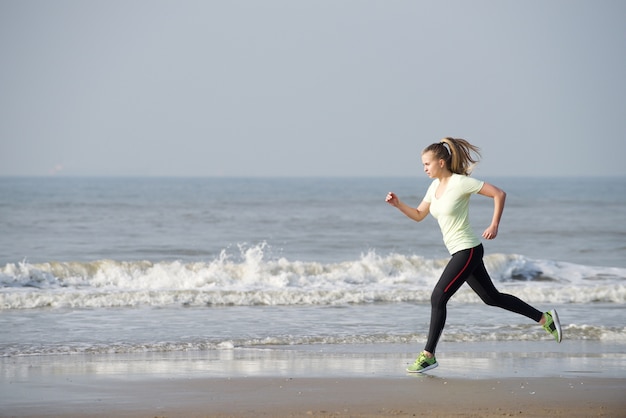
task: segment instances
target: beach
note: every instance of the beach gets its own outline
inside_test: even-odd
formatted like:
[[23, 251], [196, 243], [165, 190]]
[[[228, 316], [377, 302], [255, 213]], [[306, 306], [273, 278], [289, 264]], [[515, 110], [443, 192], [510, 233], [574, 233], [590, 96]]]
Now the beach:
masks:
[[[623, 220], [626, 184], [623, 178], [604, 180], [502, 178], [495, 182], [508, 191], [506, 217], [497, 240], [486, 242], [485, 264], [498, 290], [517, 296], [543, 311], [557, 309], [564, 329], [561, 344], [528, 318], [485, 305], [468, 286], [463, 286], [448, 303], [448, 319], [436, 353], [440, 366], [424, 375], [409, 375], [405, 370], [424, 346], [429, 326], [431, 292], [448, 260], [437, 225], [430, 218], [419, 224], [409, 222], [383, 201], [391, 189], [417, 204], [428, 186], [428, 179], [210, 179], [2, 178], [0, 184], [0, 231], [0, 397], [0, 417], [145, 417], [500, 416], [626, 417], [626, 331], [623, 315], [626, 298], [626, 273]], [[493, 202], [476, 198], [472, 213], [474, 228], [481, 229], [491, 218]], [[593, 217], [599, 206], [604, 208], [603, 217]]]
[[626, 385], [624, 356], [614, 352], [591, 356], [552, 351], [543, 356], [525, 351], [532, 346], [540, 350], [540, 344], [525, 345], [522, 351], [512, 351], [505, 343], [499, 353], [492, 344], [474, 346], [475, 352], [467, 352], [449, 343], [439, 359], [441, 365], [427, 374], [408, 374], [401, 369], [410, 359], [409, 346], [357, 346], [328, 349], [320, 346], [292, 349], [239, 349], [208, 352], [49, 356], [2, 359], [3, 377], [1, 385], [3, 417], [318, 417], [430, 416], [451, 417], [494, 417], [499, 416], [556, 417], [626, 416]]

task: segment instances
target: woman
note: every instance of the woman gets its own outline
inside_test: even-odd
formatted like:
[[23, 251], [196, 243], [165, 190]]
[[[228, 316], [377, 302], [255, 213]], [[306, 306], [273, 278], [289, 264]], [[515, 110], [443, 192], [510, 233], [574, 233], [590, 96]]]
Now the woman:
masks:
[[427, 147], [421, 155], [425, 173], [433, 180], [424, 198], [416, 209], [404, 203], [392, 192], [387, 195], [386, 201], [397, 208], [408, 217], [418, 222], [422, 220], [430, 213], [438, 220], [445, 244], [452, 257], [443, 272], [431, 295], [431, 318], [428, 339], [424, 349], [412, 365], [408, 367], [407, 372], [419, 373], [438, 367], [435, 355], [436, 346], [443, 330], [447, 314], [446, 303], [465, 282], [477, 293], [484, 303], [502, 308], [525, 316], [539, 323], [560, 343], [562, 338], [560, 323], [555, 310], [543, 313], [514, 296], [498, 292], [485, 269], [483, 261], [483, 246], [469, 224], [468, 207], [470, 196], [476, 193], [492, 198], [494, 202], [494, 210], [491, 223], [483, 233], [482, 237], [489, 240], [496, 238], [506, 198], [505, 192], [493, 185], [469, 177], [472, 167], [478, 160], [472, 154], [480, 158], [479, 149], [465, 140], [448, 137]]

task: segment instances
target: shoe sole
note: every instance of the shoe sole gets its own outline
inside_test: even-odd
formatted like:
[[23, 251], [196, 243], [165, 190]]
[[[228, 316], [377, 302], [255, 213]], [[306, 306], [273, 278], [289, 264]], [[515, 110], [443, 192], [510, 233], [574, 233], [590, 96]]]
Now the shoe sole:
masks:
[[555, 327], [558, 337], [557, 342], [561, 344], [562, 338], [562, 334], [560, 322], [558, 315], [556, 311], [557, 310], [551, 310], [550, 313], [552, 316]]
[[438, 363], [434, 363], [434, 364], [417, 371], [413, 370], [406, 369], [407, 372], [412, 373], [422, 373], [426, 371], [431, 370], [437, 367], [438, 367]]

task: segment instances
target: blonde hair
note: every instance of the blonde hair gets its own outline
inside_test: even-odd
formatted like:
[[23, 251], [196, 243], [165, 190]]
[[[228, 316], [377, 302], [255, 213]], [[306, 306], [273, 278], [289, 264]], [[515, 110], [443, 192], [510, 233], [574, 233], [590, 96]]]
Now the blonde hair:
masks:
[[[455, 138], [447, 137], [442, 139], [439, 143], [434, 143], [425, 148], [422, 154], [430, 151], [433, 152], [437, 159], [443, 159], [446, 163], [446, 167], [453, 173], [469, 176], [472, 170], [480, 158], [480, 151], [479, 147], [473, 145], [461, 138]], [[477, 155], [474, 158], [473, 154]]]

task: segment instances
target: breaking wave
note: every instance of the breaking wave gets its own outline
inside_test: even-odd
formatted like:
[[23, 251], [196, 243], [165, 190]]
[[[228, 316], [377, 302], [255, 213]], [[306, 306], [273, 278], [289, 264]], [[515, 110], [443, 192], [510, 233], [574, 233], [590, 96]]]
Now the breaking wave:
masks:
[[[181, 305], [185, 306], [306, 305], [357, 304], [379, 302], [428, 302], [432, 289], [448, 259], [427, 259], [417, 255], [392, 254], [381, 256], [372, 251], [362, 255], [359, 259], [333, 263], [291, 261], [284, 258], [267, 259], [264, 243], [250, 248], [241, 247], [238, 255], [229, 254], [225, 249], [214, 261], [186, 263], [178, 261], [159, 262], [102, 260], [87, 262], [8, 263], [0, 269], [0, 310], [44, 308], [79, 308]], [[549, 301], [553, 303], [626, 303], [626, 269], [587, 266], [544, 260], [532, 260], [516, 254], [493, 254], [485, 257], [486, 266], [500, 290], [515, 294], [530, 303]], [[468, 288], [464, 286], [455, 297], [458, 302], [479, 303], [478, 297]]]

